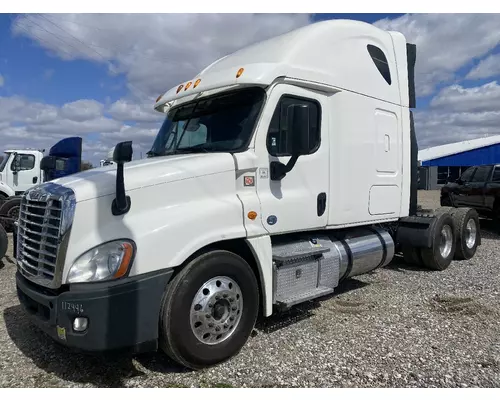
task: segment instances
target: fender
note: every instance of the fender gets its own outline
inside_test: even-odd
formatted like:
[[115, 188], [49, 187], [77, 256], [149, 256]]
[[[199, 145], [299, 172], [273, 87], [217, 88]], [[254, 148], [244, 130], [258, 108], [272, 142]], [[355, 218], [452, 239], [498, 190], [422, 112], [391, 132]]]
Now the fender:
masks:
[[15, 195], [15, 191], [8, 185], [3, 182], [0, 181], [0, 193], [3, 193], [5, 196], [10, 197]]

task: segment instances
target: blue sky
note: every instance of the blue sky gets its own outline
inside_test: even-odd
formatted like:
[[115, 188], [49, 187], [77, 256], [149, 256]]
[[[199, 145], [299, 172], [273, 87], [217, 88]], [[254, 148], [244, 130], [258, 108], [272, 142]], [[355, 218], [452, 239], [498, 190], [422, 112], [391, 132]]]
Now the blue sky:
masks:
[[[417, 68], [418, 111], [416, 117], [420, 147], [500, 133], [500, 87], [496, 82], [500, 74], [500, 29], [499, 15], [427, 15], [381, 14], [257, 15], [167, 15], [60, 14], [24, 15], [0, 14], [0, 136], [3, 149], [14, 146], [47, 148], [64, 136], [81, 135], [84, 139], [85, 157], [96, 163], [115, 142], [132, 137], [137, 154], [147, 151], [162, 117], [152, 112], [152, 100], [165, 90], [195, 73], [215, 59], [244, 45], [315, 21], [336, 18], [358, 19], [384, 28], [402, 31], [409, 41], [416, 41], [418, 47]], [[200, 49], [195, 42], [201, 37], [207, 38], [207, 45]]]

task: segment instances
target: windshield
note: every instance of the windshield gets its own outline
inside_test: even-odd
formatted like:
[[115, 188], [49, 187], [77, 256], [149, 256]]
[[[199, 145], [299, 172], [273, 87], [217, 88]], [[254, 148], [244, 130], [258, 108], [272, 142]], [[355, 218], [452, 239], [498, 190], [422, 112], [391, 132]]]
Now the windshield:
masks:
[[146, 154], [150, 157], [181, 153], [198, 152], [230, 152], [239, 151], [247, 146], [251, 136], [264, 99], [265, 92], [261, 89], [251, 88], [214, 96], [183, 105], [171, 111], [165, 120], [156, 137], [151, 150]]
[[6, 165], [11, 154], [12, 153], [4, 153], [4, 156], [0, 164], [0, 172], [3, 172]]

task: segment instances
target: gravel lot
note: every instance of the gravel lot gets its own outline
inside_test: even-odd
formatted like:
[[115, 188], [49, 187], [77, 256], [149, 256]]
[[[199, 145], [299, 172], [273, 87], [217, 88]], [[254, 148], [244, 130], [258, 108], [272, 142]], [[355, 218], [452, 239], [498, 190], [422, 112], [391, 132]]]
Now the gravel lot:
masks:
[[[72, 353], [56, 344], [28, 323], [16, 297], [14, 280], [15, 266], [7, 256], [0, 265], [0, 387], [232, 387], [500, 387], [500, 279], [498, 263], [500, 238], [494, 231], [491, 223], [482, 220], [483, 243], [472, 261], [455, 262], [444, 272], [433, 272], [411, 268], [397, 259], [387, 267], [345, 283], [335, 295], [300, 307], [287, 314], [259, 322], [253, 336], [238, 356], [227, 363], [203, 372], [192, 372], [181, 369], [160, 354], [144, 355], [134, 358], [123, 355], [97, 357]], [[437, 206], [438, 192], [420, 192], [420, 202], [425, 208]]]

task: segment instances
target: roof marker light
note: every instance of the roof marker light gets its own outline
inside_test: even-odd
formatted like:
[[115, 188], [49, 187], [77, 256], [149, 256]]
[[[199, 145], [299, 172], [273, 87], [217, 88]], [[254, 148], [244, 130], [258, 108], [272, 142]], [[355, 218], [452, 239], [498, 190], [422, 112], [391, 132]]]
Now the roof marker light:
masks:
[[236, 78], [238, 78], [243, 74], [244, 70], [244, 68], [240, 68], [237, 73], [236, 76]]
[[192, 82], [191, 81], [187, 83], [185, 89], [184, 90], [190, 89], [188, 88], [191, 86]]
[[163, 96], [164, 95], [162, 95], [158, 96], [158, 98], [156, 99], [156, 103], [158, 103], [161, 99]]
[[197, 79], [194, 84], [193, 88], [196, 88], [199, 84], [201, 81], [201, 79]]
[[180, 87], [177, 88], [177, 92], [175, 93], [178, 93], [182, 90], [183, 86], [182, 84], [178, 86]]

